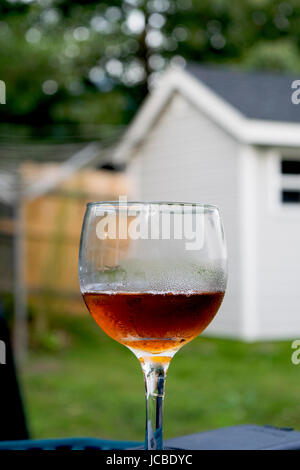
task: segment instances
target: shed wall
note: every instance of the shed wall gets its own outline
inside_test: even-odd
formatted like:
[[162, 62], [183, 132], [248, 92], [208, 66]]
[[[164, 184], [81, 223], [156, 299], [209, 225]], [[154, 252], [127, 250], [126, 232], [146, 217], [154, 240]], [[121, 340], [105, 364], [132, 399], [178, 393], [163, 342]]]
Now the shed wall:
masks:
[[136, 199], [155, 201], [162, 200], [204, 202], [214, 204], [220, 207], [224, 223], [228, 246], [229, 264], [229, 278], [228, 287], [222, 307], [216, 318], [207, 330], [208, 333], [232, 336], [240, 336], [242, 327], [241, 322], [240, 275], [239, 252], [240, 247], [239, 230], [239, 194], [238, 175], [239, 169], [237, 163], [239, 147], [236, 141], [197, 109], [181, 95], [175, 94], [165, 108], [146, 138], [133, 156], [128, 169], [130, 175], [136, 182]]

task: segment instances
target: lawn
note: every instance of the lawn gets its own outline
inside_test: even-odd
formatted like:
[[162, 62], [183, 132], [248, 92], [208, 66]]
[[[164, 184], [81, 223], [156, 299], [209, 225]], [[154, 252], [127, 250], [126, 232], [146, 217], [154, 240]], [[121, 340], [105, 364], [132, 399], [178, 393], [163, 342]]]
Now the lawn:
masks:
[[[106, 438], [143, 440], [144, 422], [144, 386], [140, 365], [131, 352], [105, 335], [88, 316], [80, 317], [61, 316], [55, 319], [55, 334], [64, 338], [62, 346], [50, 351], [38, 349], [32, 351], [22, 371], [22, 383], [31, 434], [36, 438], [86, 436]], [[224, 426], [251, 423], [300, 428], [299, 374], [300, 368], [291, 363], [291, 342], [280, 342], [247, 344], [237, 341], [215, 339], [200, 337], [179, 351], [171, 364], [167, 381], [165, 408], [165, 438]]]

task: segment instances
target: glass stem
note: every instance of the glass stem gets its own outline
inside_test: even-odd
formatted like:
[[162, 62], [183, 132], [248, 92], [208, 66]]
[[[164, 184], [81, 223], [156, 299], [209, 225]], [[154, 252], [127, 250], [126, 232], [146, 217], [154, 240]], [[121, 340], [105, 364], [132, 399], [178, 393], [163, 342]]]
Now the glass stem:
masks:
[[146, 396], [146, 423], [145, 446], [146, 450], [163, 450], [163, 406], [165, 383], [168, 364], [163, 364], [158, 362], [154, 362], [150, 360], [144, 360], [142, 365], [144, 376]]

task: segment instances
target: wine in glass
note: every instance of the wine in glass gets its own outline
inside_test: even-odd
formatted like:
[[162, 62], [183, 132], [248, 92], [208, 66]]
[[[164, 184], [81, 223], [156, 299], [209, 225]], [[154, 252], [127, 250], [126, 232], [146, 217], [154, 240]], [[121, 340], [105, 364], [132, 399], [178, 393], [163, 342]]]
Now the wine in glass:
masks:
[[215, 206], [195, 203], [155, 202], [123, 202], [95, 202], [87, 205], [82, 229], [79, 259], [79, 276], [81, 292], [88, 309], [99, 326], [111, 337], [131, 350], [140, 361], [144, 374], [146, 393], [146, 428], [145, 449], [158, 450], [163, 449], [162, 430], [163, 403], [166, 374], [171, 359], [178, 350], [200, 334], [212, 320], [220, 307], [224, 296], [227, 276], [227, 257], [224, 233], [219, 211]]

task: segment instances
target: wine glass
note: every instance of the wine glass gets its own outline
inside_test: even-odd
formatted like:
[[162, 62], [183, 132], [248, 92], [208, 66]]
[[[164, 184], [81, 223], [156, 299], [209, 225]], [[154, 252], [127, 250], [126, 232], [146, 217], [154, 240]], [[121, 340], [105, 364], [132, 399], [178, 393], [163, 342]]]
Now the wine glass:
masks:
[[163, 405], [165, 382], [168, 366], [175, 353], [183, 346], [199, 335], [213, 319], [219, 308], [224, 296], [227, 278], [227, 257], [224, 233], [218, 208], [208, 204], [165, 202], [128, 202], [124, 198], [118, 201], [94, 202], [87, 204], [81, 235], [79, 259], [79, 278], [81, 291], [88, 310], [99, 326], [111, 337], [131, 350], [140, 361], [144, 375], [146, 394], [146, 426], [145, 449], [154, 450], [163, 449], [162, 429]]

